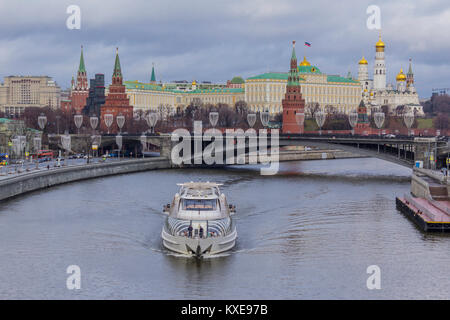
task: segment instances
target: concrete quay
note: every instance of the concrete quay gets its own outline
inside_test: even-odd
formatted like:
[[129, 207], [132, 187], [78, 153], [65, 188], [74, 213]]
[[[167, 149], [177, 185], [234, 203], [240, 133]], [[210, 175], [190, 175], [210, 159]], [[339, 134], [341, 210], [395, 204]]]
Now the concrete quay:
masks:
[[279, 157], [280, 162], [288, 161], [309, 160], [324, 160], [335, 159], [358, 158], [363, 158], [367, 156], [357, 154], [350, 152], [339, 150], [311, 150], [307, 151], [287, 150], [280, 150]]
[[[152, 157], [154, 158], [134, 159], [125, 159], [118, 161], [64, 166], [57, 168], [52, 167], [50, 170], [41, 167], [40, 170], [33, 169], [9, 176], [8, 175], [0, 177], [0, 200], [11, 198], [22, 194], [57, 185], [83, 180], [114, 175], [159, 169], [166, 169], [174, 167], [190, 167], [188, 166], [177, 166], [172, 164], [171, 160], [167, 157]], [[279, 154], [279, 161], [317, 160], [336, 159], [362, 157], [349, 152], [338, 150], [282, 150]], [[264, 162], [264, 157], [260, 157], [260, 162]], [[273, 158], [268, 158], [269, 161], [273, 161]]]
[[66, 183], [94, 178], [150, 170], [171, 168], [170, 160], [162, 156], [153, 158], [126, 160], [102, 163], [82, 164], [84, 165], [62, 167], [50, 170], [45, 169], [35, 170], [10, 177], [6, 177], [0, 180], [0, 200], [11, 198], [25, 193]]

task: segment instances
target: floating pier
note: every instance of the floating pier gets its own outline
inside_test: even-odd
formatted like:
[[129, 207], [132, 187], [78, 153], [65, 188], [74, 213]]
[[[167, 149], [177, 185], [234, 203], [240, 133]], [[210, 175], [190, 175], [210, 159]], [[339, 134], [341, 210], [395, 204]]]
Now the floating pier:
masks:
[[404, 197], [396, 197], [396, 205], [397, 209], [407, 216], [421, 228], [424, 232], [450, 232], [450, 202], [449, 189], [450, 191], [449, 177], [443, 175], [435, 171], [417, 168], [414, 167], [411, 185], [411, 195], [404, 195]]

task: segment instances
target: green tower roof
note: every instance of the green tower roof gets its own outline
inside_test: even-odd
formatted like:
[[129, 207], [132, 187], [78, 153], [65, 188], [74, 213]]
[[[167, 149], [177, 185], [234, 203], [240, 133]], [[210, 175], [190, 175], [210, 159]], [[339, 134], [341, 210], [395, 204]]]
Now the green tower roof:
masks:
[[293, 59], [297, 60], [296, 56], [295, 47], [295, 41], [293, 41], [293, 43], [292, 54], [291, 59]]
[[154, 69], [154, 63], [152, 67], [151, 82], [156, 82], [155, 70]]
[[114, 69], [113, 76], [122, 76], [121, 72], [121, 68], [120, 63], [118, 52], [118, 47], [116, 50], [116, 55]]
[[413, 75], [412, 67], [411, 62], [411, 58], [409, 61], [409, 69], [407, 75]]
[[83, 52], [83, 46], [81, 46], [81, 54], [80, 58], [79, 69], [78, 71], [81, 72], [86, 72], [84, 61]]

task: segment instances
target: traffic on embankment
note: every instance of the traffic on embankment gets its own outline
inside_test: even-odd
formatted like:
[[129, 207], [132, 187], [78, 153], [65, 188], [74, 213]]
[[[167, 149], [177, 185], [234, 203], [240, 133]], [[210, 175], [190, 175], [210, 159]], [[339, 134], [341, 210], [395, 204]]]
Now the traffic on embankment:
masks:
[[3, 177], [0, 181], [0, 200], [11, 198], [25, 193], [66, 183], [89, 179], [121, 174], [158, 169], [164, 169], [172, 167], [168, 158], [162, 157], [152, 157], [154, 158], [134, 159], [124, 159], [119, 161], [107, 162], [100, 162], [85, 164], [58, 167], [35, 169], [15, 175]]
[[[47, 166], [41, 166], [24, 171], [8, 169], [0, 171], [0, 201], [26, 193], [53, 186], [71, 182], [115, 175], [159, 169], [167, 169], [175, 167], [168, 157], [160, 157], [138, 158], [124, 158], [120, 160], [106, 161], [92, 161], [91, 163], [79, 162], [59, 166], [55, 163]], [[296, 148], [288, 148], [285, 150], [280, 150], [279, 161], [320, 160], [350, 158], [360, 157], [359, 155], [339, 150], [299, 150]]]

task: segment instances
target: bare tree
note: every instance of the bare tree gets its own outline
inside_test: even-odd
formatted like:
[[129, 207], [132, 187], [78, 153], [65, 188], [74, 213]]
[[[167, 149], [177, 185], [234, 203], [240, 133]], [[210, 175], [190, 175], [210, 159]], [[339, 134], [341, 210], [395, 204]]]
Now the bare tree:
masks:
[[306, 104], [306, 111], [310, 116], [310, 117], [314, 119], [316, 113], [321, 110], [319, 103], [315, 102], [310, 102]]

